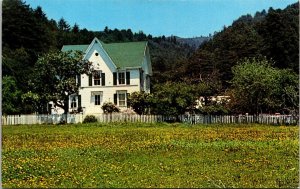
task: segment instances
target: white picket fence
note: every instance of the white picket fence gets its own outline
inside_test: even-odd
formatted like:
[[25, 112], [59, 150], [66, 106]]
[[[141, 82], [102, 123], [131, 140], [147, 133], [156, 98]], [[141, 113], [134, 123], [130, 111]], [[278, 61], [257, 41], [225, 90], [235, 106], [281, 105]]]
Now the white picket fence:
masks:
[[[52, 115], [12, 115], [2, 116], [2, 125], [13, 125], [34, 124], [48, 124], [71, 123], [82, 123], [86, 115], [80, 114], [54, 114]], [[95, 114], [93, 115], [97, 118], [98, 122], [106, 123], [111, 122], [136, 122], [151, 123], [163, 121], [162, 116], [154, 115], [143, 115], [129, 114], [116, 113], [112, 114]]]
[[64, 115], [66, 114], [61, 114], [45, 115], [37, 114], [35, 115], [12, 115], [2, 116], [2, 125], [14, 125], [33, 124], [51, 124], [66, 123], [64, 122], [71, 123], [81, 123], [83, 120], [83, 115], [81, 114], [72, 114]]
[[263, 114], [265, 115], [257, 115], [259, 116], [253, 115], [181, 115], [180, 117], [180, 121], [185, 123], [196, 124], [213, 124], [217, 123], [224, 124], [238, 124], [257, 123], [261, 124], [282, 125], [297, 125], [298, 123], [299, 117], [297, 116], [285, 115], [269, 115]]
[[[274, 125], [297, 125], [299, 117], [298, 116], [282, 115], [261, 115], [257, 116], [251, 115], [211, 115], [181, 115], [177, 117], [172, 116], [152, 115], [140, 115], [132, 114], [116, 113], [111, 114], [95, 114], [94, 116], [97, 118], [98, 122], [106, 123], [113, 122], [141, 122], [145, 123], [168, 122], [173, 122], [178, 121], [189, 124], [212, 124], [216, 123], [223, 124], [230, 124], [237, 123], [235, 124], [248, 123], [272, 124]], [[48, 124], [71, 123], [82, 123], [86, 115], [82, 114], [56, 114], [54, 115], [14, 115], [2, 116], [2, 125], [12, 125], [35, 124]]]
[[111, 122], [137, 122], [150, 123], [161, 122], [163, 121], [163, 117], [159, 115], [145, 115], [129, 114], [116, 113], [112, 114], [99, 114], [94, 116], [97, 118], [98, 122], [102, 122], [106, 123]]

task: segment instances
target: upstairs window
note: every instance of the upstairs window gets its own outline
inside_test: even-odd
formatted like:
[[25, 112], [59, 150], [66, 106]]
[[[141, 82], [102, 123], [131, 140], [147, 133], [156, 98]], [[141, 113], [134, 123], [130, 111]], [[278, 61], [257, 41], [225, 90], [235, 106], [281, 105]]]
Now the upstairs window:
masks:
[[101, 73], [103, 72], [99, 70], [100, 71], [96, 71], [93, 75], [91, 73], [89, 76], [89, 81], [88, 86], [105, 86], [105, 73]]
[[113, 85], [130, 85], [130, 72], [128, 71], [124, 72], [113, 72]]
[[125, 84], [125, 73], [124, 72], [120, 72], [119, 75], [119, 84]]
[[94, 85], [100, 85], [101, 81], [100, 83], [101, 76], [100, 78], [101, 75], [101, 72], [99, 71], [97, 71], [94, 75]]

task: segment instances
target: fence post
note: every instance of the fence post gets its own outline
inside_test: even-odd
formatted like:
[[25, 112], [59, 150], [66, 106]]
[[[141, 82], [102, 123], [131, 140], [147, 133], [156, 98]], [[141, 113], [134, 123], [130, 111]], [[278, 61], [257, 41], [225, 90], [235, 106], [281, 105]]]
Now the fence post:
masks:
[[2, 116], [2, 125], [7, 125], [7, 117], [6, 116]]
[[13, 122], [13, 125], [15, 125], [15, 115], [13, 115], [13, 120], [12, 118]]

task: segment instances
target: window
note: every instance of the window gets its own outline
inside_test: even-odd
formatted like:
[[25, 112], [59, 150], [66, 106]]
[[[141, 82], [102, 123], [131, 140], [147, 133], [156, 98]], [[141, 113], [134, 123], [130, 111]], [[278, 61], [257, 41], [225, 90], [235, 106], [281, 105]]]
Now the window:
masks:
[[77, 102], [75, 97], [73, 97], [71, 101], [71, 108], [76, 108], [77, 106]]
[[119, 84], [125, 84], [125, 74], [126, 73], [123, 72], [119, 73]]
[[101, 72], [99, 71], [97, 71], [94, 75], [94, 85], [100, 85], [101, 82], [100, 81]]
[[123, 93], [119, 93], [119, 106], [125, 106], [126, 102], [126, 96], [125, 95], [127, 94]]
[[97, 71], [96, 70], [94, 74], [90, 74], [89, 77], [88, 86], [97, 86], [102, 85], [100, 86], [105, 86], [105, 73], [101, 73], [103, 72], [100, 70]]
[[95, 104], [93, 105], [101, 105], [101, 101], [103, 94], [103, 92], [101, 91], [95, 91], [91, 92], [91, 102]]
[[130, 85], [130, 71], [125, 71], [127, 72], [122, 71], [124, 72], [113, 72], [113, 85], [123, 85], [127, 84], [125, 85]]
[[123, 90], [125, 91], [117, 91], [117, 92], [114, 97], [114, 103], [119, 106], [121, 107], [125, 107], [127, 103], [127, 91]]
[[95, 95], [95, 105], [100, 105], [101, 101], [100, 100], [100, 95]]

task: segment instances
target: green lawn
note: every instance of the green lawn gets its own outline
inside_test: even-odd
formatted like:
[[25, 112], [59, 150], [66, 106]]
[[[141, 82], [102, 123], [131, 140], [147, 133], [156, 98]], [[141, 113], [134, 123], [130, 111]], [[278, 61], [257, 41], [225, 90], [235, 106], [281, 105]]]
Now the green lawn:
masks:
[[209, 125], [159, 124], [133, 124], [129, 123], [101, 124], [65, 125], [2, 126], [2, 187], [62, 187], [66, 188], [83, 187], [101, 188], [106, 187], [162, 187], [166, 188], [173, 187], [222, 188], [235, 187], [243, 188], [264, 187], [298, 187], [299, 181], [298, 173], [299, 169], [298, 126], [236, 125]]

